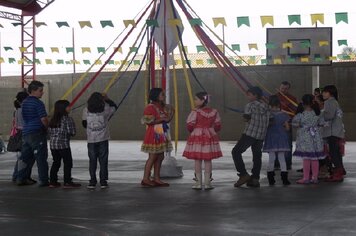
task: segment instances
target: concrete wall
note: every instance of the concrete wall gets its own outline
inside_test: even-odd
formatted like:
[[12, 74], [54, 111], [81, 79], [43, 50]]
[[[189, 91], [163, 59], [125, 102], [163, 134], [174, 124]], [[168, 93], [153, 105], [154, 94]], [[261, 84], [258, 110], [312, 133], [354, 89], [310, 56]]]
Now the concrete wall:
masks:
[[[223, 128], [220, 135], [222, 140], [237, 140], [242, 132], [244, 124], [239, 113], [233, 112], [224, 107], [229, 107], [242, 109], [247, 101], [244, 95], [238, 88], [235, 82], [225, 78], [223, 74], [217, 69], [195, 69], [198, 78], [205, 88], [212, 96], [211, 106], [218, 109], [223, 121]], [[253, 66], [248, 67], [238, 67], [241, 72], [254, 83], [256, 81], [272, 92], [276, 91], [281, 81], [287, 80], [292, 83], [291, 93], [300, 99], [303, 94], [312, 92], [312, 67], [306, 66]], [[348, 140], [356, 140], [356, 127], [355, 123], [356, 115], [355, 99], [356, 89], [356, 63], [336, 63], [331, 66], [320, 67], [320, 85], [334, 84], [338, 87], [340, 94], [340, 103], [345, 113], [344, 121], [346, 128]], [[145, 84], [144, 71], [133, 85], [125, 100], [110, 123], [112, 139], [131, 140], [141, 140], [144, 134], [145, 127], [140, 124], [140, 120], [144, 107]], [[0, 133], [8, 134], [10, 128], [13, 108], [12, 104], [15, 95], [19, 88], [18, 78], [1, 78], [0, 83]], [[38, 76], [39, 80], [46, 83], [45, 92], [48, 96], [44, 99], [48, 109], [51, 110], [55, 101], [61, 98], [64, 93], [82, 74], [74, 75], [67, 74], [63, 75], [52, 75]], [[80, 107], [73, 110], [72, 115], [76, 122], [78, 129], [77, 139], [85, 139], [85, 131], [81, 126], [81, 112], [86, 100], [93, 91], [102, 91], [114, 73], [102, 73], [78, 101], [74, 107]], [[179, 139], [185, 139], [187, 135], [185, 128], [185, 120], [190, 111], [190, 104], [185, 82], [183, 71], [179, 70], [177, 74], [179, 91]], [[108, 94], [114, 101], [119, 102], [133, 81], [136, 72], [129, 72], [114, 85]], [[190, 74], [191, 83], [194, 93], [201, 90]], [[75, 89], [68, 99], [72, 100], [72, 95], [76, 95], [80, 89]], [[90, 73], [84, 81], [88, 81], [94, 75]], [[85, 83], [80, 83], [78, 88], [82, 88]]]

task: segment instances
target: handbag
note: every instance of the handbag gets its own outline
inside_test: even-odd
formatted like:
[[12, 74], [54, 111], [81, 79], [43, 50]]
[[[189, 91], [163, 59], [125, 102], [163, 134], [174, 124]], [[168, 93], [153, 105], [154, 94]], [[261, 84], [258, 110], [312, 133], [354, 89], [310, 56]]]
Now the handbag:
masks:
[[17, 130], [17, 133], [16, 131], [15, 135], [10, 136], [9, 141], [8, 139], [7, 150], [9, 152], [17, 152], [21, 151], [22, 145], [22, 132], [21, 130]]

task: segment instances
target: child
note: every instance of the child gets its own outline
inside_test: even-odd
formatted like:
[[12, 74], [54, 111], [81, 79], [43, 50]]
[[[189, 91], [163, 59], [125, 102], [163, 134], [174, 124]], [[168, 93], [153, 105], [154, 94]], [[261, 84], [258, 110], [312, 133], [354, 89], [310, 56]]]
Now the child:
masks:
[[345, 135], [344, 126], [342, 119], [343, 117], [343, 113], [339, 105], [338, 100], [338, 93], [337, 88], [333, 85], [328, 85], [324, 87], [322, 94], [324, 101], [324, 108], [322, 112], [323, 117], [327, 124], [323, 129], [323, 137], [326, 139], [328, 146], [332, 164], [334, 165], [335, 169], [330, 177], [327, 181], [332, 182], [339, 182], [343, 181], [344, 171], [343, 163], [342, 158], [342, 154], [340, 150], [340, 141], [344, 139]]
[[195, 160], [195, 173], [196, 183], [192, 187], [193, 189], [202, 190], [202, 161], [204, 161], [205, 168], [204, 179], [204, 185], [206, 191], [214, 188], [211, 184], [212, 168], [212, 159], [218, 158], [222, 156], [222, 154], [219, 143], [219, 139], [217, 133], [221, 128], [221, 122], [219, 114], [216, 109], [214, 109], [207, 107], [209, 100], [208, 94], [205, 92], [200, 92], [196, 94], [194, 102], [196, 107], [190, 114], [187, 119], [187, 128], [190, 133], [183, 155], [186, 158]]
[[275, 159], [278, 158], [280, 164], [281, 172], [281, 178], [284, 185], [289, 185], [290, 183], [288, 179], [288, 173], [286, 165], [285, 156], [286, 152], [290, 151], [289, 136], [288, 132], [289, 128], [289, 117], [286, 113], [281, 111], [281, 106], [280, 101], [277, 95], [272, 95], [269, 99], [269, 103], [270, 109], [272, 116], [272, 121], [268, 128], [264, 144], [263, 151], [269, 153], [269, 162], [267, 170], [267, 175], [269, 183], [272, 187], [275, 183], [274, 175], [275, 177], [274, 167]]
[[72, 180], [71, 171], [73, 164], [72, 155], [70, 145], [70, 138], [76, 134], [76, 129], [75, 124], [72, 118], [68, 116], [70, 110], [69, 105], [69, 101], [65, 100], [58, 100], [55, 104], [54, 112], [53, 116], [50, 121], [48, 130], [50, 139], [50, 146], [51, 152], [53, 159], [53, 163], [50, 172], [50, 183], [49, 187], [52, 188], [60, 187], [61, 185], [58, 181], [58, 172], [61, 165], [61, 161], [63, 160], [64, 168], [63, 167], [64, 177], [64, 181], [63, 188], [77, 188], [81, 186], [81, 184], [75, 183]]
[[[246, 121], [245, 129], [240, 139], [233, 149], [232, 154], [236, 170], [239, 172], [239, 180], [233, 185], [237, 187], [241, 186], [247, 182], [247, 186], [252, 187], [259, 187], [260, 185], [259, 180], [260, 176], [261, 164], [263, 141], [266, 134], [270, 116], [270, 113], [267, 104], [261, 101], [263, 91], [258, 87], [251, 87], [247, 92], [247, 97], [250, 102], [245, 106], [245, 110], [243, 116]], [[253, 161], [252, 176], [250, 177], [245, 168], [245, 165], [242, 158], [242, 153], [244, 153], [250, 146], [253, 154]]]
[[[303, 158], [303, 178], [297, 181], [298, 184], [318, 183], [319, 164], [319, 160], [325, 158], [325, 154], [323, 150], [323, 141], [321, 136], [319, 127], [322, 123], [319, 117], [320, 113], [319, 107], [313, 102], [313, 94], [307, 94], [302, 97], [302, 102], [304, 110], [303, 112], [299, 113], [293, 118], [292, 123], [293, 126], [298, 128], [297, 132], [296, 141], [296, 149], [293, 155], [299, 157]], [[312, 173], [312, 177], [310, 180], [310, 169]]]
[[[173, 108], [165, 104], [165, 96], [164, 91], [160, 88], [153, 88], [150, 90], [149, 97], [151, 103], [147, 105], [144, 111], [144, 114], [141, 120], [141, 123], [147, 125], [146, 131], [143, 143], [141, 147], [141, 151], [150, 154], [146, 162], [144, 170], [144, 175], [140, 185], [143, 187], [168, 187], [170, 184], [160, 181], [160, 171], [162, 162], [164, 158], [164, 153], [169, 152], [173, 149], [168, 133], [168, 124], [173, 117], [174, 112]], [[154, 177], [153, 181], [150, 179], [152, 166], [154, 167]], [[166, 109], [169, 107], [171, 109]]]
[[82, 119], [82, 124], [86, 129], [88, 145], [89, 167], [90, 178], [89, 185], [86, 187], [91, 190], [96, 188], [97, 180], [96, 175], [97, 163], [99, 160], [100, 168], [100, 173], [99, 171], [101, 189], [108, 188], [108, 160], [109, 142], [110, 136], [108, 126], [108, 122], [112, 115], [113, 115], [117, 108], [116, 104], [105, 95], [98, 92], [94, 92], [89, 98], [87, 102], [87, 107], [84, 109]]

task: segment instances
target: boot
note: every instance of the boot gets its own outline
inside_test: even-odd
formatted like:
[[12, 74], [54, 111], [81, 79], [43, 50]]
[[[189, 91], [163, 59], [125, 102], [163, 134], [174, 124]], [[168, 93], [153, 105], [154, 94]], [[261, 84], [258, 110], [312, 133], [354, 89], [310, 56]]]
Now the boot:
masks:
[[214, 188], [211, 184], [211, 177], [212, 173], [210, 172], [204, 172], [204, 177], [205, 187], [204, 185], [205, 189], [206, 190], [210, 190]]
[[192, 189], [199, 190], [203, 189], [202, 188], [202, 172], [198, 172], [200, 173], [195, 173], [195, 181], [196, 181], [194, 185], [193, 184]]
[[275, 172], [273, 171], [269, 171], [268, 173], [267, 171], [267, 175], [268, 181], [270, 186], [273, 186], [275, 184], [275, 180], [274, 175], [275, 177]]
[[344, 178], [343, 175], [343, 171], [344, 171], [342, 167], [338, 168], [336, 168], [333, 172], [331, 176], [327, 179], [324, 181], [329, 182], [342, 182]]
[[289, 180], [288, 179], [288, 172], [281, 172], [281, 178], [284, 186], [285, 185], [290, 185], [291, 184]]

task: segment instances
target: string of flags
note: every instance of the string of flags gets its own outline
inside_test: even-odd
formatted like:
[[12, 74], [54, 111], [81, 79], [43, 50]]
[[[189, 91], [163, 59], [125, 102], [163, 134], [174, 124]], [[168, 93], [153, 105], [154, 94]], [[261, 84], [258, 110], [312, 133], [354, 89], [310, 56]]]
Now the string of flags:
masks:
[[[349, 19], [348, 12], [339, 12], [334, 14], [334, 19], [336, 24], [342, 23], [349, 24]], [[324, 25], [325, 19], [325, 13], [317, 13], [315, 14], [310, 14], [310, 20], [312, 25], [319, 23]], [[236, 18], [237, 28], [244, 26], [251, 27], [251, 22], [249, 16], [239, 16]], [[300, 14], [295, 14], [291, 15], [287, 15], [288, 24], [291, 25], [295, 24], [302, 25], [302, 18]], [[262, 27], [269, 25], [274, 26], [274, 16], [270, 15], [259, 16], [261, 23]], [[215, 28], [219, 25], [227, 26], [227, 23], [224, 17], [214, 17], [212, 18]], [[100, 20], [99, 25], [103, 28], [109, 27], [114, 28], [115, 26], [112, 20]], [[58, 28], [65, 28], [74, 27], [69, 22], [65, 21], [56, 21], [55, 23]], [[78, 21], [79, 26], [81, 29], [86, 28], [93, 28], [93, 25], [91, 21]], [[123, 23], [127, 29], [130, 25], [134, 27], [136, 26], [135, 20], [129, 19], [131, 20], [123, 20]], [[159, 27], [158, 20], [151, 19], [146, 21], [147, 26], [152, 26]], [[202, 23], [201, 19], [196, 18], [190, 20], [190, 25], [201, 25]], [[183, 23], [178, 19], [171, 19], [169, 24], [173, 26]], [[37, 28], [41, 27], [48, 26], [48, 22], [36, 22], [35, 25]], [[10, 23], [15, 27], [21, 26], [21, 23], [17, 22]], [[4, 29], [4, 27], [0, 22], [0, 27]]]

